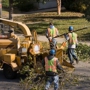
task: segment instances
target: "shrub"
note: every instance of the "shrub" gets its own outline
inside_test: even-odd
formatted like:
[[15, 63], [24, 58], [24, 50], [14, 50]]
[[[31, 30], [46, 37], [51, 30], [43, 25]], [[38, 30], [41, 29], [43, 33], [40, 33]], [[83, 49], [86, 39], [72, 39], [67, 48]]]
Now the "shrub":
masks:
[[62, 5], [68, 10], [70, 10], [70, 6], [73, 2], [75, 0], [62, 0]]
[[89, 6], [86, 10], [85, 12], [85, 16], [88, 21], [90, 21], [90, 4]]
[[8, 8], [9, 6], [9, 0], [2, 0], [2, 5], [4, 8]]
[[63, 2], [64, 7], [65, 6], [67, 10], [70, 10], [79, 12], [83, 12], [87, 9], [89, 0], [62, 0]]
[[88, 2], [87, 4], [87, 0], [75, 0], [75, 2], [73, 2], [70, 6], [71, 10], [82, 12], [84, 12], [86, 10]]
[[21, 0], [23, 1], [19, 0], [16, 0], [18, 9], [21, 11], [27, 11], [25, 12], [29, 11], [34, 8], [34, 6], [33, 1], [27, 0]]
[[34, 7], [34, 5], [30, 3], [26, 3], [22, 4], [18, 4], [18, 9], [21, 11], [27, 11], [25, 12], [32, 10]]
[[77, 53], [80, 60], [85, 60], [85, 61], [90, 59], [90, 46], [89, 46], [85, 44], [84, 45], [80, 43], [77, 48]]

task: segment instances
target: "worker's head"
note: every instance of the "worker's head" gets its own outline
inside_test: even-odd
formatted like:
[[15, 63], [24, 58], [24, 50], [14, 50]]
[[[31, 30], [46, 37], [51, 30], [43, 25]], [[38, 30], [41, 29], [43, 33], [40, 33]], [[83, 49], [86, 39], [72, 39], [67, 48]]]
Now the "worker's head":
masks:
[[55, 49], [51, 49], [49, 53], [49, 54], [54, 56], [56, 53]]
[[50, 27], [50, 29], [53, 29], [54, 27], [53, 23], [49, 23]]
[[68, 28], [69, 32], [72, 32], [74, 30], [73, 26], [69, 26], [69, 30]]

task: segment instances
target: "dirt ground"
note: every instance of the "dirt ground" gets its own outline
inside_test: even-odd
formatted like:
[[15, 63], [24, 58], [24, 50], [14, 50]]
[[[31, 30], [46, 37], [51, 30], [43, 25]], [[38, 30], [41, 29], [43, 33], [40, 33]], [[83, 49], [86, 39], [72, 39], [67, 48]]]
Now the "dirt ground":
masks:
[[80, 60], [79, 64], [75, 64], [74, 67], [75, 65], [75, 71], [73, 73], [74, 75], [78, 75], [79, 76], [78, 80], [79, 79], [78, 85], [76, 86], [70, 86], [70, 88], [66, 90], [90, 90], [90, 62], [89, 61], [85, 62], [81, 62]]
[[0, 70], [0, 90], [21, 90], [19, 84], [19, 78], [17, 77], [16, 79], [12, 80], [6, 79], [3, 74], [3, 72], [4, 71]]
[[[90, 62], [81, 62], [80, 60], [79, 64], [75, 64], [74, 67], [75, 65], [75, 72], [74, 70], [73, 75], [79, 76], [78, 84], [73, 85], [72, 83], [72, 85], [68, 83], [67, 86], [66, 86], [61, 90], [90, 90]], [[20, 79], [18, 76], [17, 78], [12, 80], [7, 79], [3, 76], [3, 72], [4, 71], [0, 70], [0, 90], [24, 90], [22, 89], [21, 88], [19, 83]], [[53, 90], [51, 87], [49, 90]]]

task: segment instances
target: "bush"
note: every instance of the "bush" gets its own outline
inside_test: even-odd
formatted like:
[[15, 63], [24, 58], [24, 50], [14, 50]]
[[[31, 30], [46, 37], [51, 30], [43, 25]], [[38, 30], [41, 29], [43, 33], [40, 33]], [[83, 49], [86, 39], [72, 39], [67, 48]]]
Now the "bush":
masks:
[[63, 0], [63, 4], [67, 10], [70, 10], [79, 12], [83, 12], [87, 9], [89, 0]]
[[71, 4], [73, 5], [70, 5], [71, 10], [77, 11], [80, 12], [84, 12], [86, 10], [88, 2], [87, 4], [87, 0], [74, 0], [76, 1]]
[[18, 4], [18, 9], [21, 11], [25, 11], [26, 12], [31, 10], [35, 7], [33, 6], [35, 5], [28, 3], [24, 4]]
[[89, 6], [86, 10], [85, 12], [85, 16], [88, 21], [90, 21], [90, 4]]
[[70, 10], [70, 6], [73, 2], [73, 0], [62, 0], [62, 5], [68, 10]]
[[80, 60], [85, 60], [85, 61], [90, 59], [90, 46], [86, 45], [87, 44], [84, 45], [80, 43], [77, 48], [77, 53]]
[[2, 5], [4, 8], [8, 8], [9, 6], [9, 0], [2, 0]]
[[16, 0], [18, 9], [21, 11], [27, 11], [25, 12], [32, 10], [34, 7], [33, 1], [32, 3], [30, 0], [21, 0], [23, 1], [19, 0], [18, 1]]

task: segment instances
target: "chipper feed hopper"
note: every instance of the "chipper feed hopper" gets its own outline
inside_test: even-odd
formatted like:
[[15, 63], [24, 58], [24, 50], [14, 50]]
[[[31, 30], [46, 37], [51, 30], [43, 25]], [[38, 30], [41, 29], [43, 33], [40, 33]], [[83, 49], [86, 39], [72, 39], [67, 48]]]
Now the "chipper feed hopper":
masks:
[[[1, 32], [3, 29], [3, 33], [0, 34], [0, 66], [3, 70], [4, 74], [6, 78], [15, 78], [16, 75], [19, 70], [28, 62], [32, 62], [32, 66], [36, 71], [37, 72], [38, 72], [38, 68], [42, 67], [41, 63], [43, 58], [48, 54], [50, 49], [44, 49], [41, 43], [37, 39], [37, 34], [33, 29], [32, 35], [29, 28], [24, 24], [23, 23], [10, 20], [0, 18], [0, 24], [4, 26], [5, 25], [9, 25], [9, 30], [4, 29], [6, 28], [1, 28]], [[60, 62], [64, 69], [66, 69], [68, 71], [73, 71], [74, 69], [74, 67], [65, 60], [63, 59], [64, 55], [64, 51], [63, 50], [64, 48], [62, 43], [61, 47], [60, 47], [56, 50], [57, 52], [56, 51], [56, 56], [59, 58]], [[18, 30], [23, 32], [23, 35], [21, 35], [25, 38], [21, 39], [23, 38], [20, 39], [19, 34], [15, 34], [11, 28], [15, 29], [14, 30], [14, 31], [18, 29]], [[41, 73], [42, 71], [40, 71], [40, 69], [39, 70]]]

